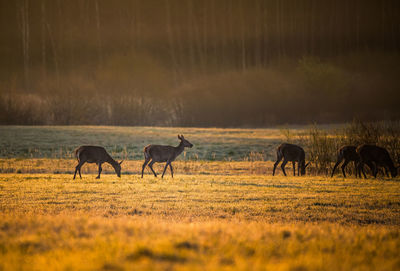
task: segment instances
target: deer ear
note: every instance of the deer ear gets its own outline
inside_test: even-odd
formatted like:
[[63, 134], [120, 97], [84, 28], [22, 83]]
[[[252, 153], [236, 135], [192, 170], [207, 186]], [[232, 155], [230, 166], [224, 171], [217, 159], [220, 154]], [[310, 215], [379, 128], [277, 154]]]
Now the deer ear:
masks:
[[124, 160], [123, 160], [119, 162], [119, 166], [120, 165], [122, 164]]
[[309, 161], [305, 166], [305, 169], [310, 163]]
[[180, 135], [178, 133], [178, 139], [182, 140], [180, 139], [182, 139]]
[[181, 139], [184, 139], [184, 137], [185, 136], [181, 135]]

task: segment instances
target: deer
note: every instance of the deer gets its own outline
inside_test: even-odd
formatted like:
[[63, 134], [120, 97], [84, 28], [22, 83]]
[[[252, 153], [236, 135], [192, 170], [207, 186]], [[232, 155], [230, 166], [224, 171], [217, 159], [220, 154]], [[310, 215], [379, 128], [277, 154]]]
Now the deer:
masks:
[[298, 176], [300, 175], [299, 174], [303, 175], [305, 174], [305, 170], [309, 163], [305, 164], [305, 153], [302, 147], [301, 147], [297, 145], [286, 143], [282, 143], [284, 144], [279, 145], [277, 149], [277, 160], [274, 165], [273, 170], [273, 176], [275, 175], [275, 171], [277, 166], [282, 159], [283, 159], [283, 161], [281, 165], [282, 170], [285, 176], [287, 176], [285, 171], [285, 167], [287, 163], [287, 162], [291, 161], [293, 164], [293, 172], [294, 176], [296, 175], [295, 164], [297, 161], [298, 163]]
[[358, 165], [360, 158], [356, 150], [357, 148], [356, 146], [348, 145], [344, 146], [343, 146], [339, 149], [337, 157], [337, 161], [333, 168], [331, 175], [332, 178], [333, 176], [335, 171], [339, 164], [344, 160], [344, 162], [341, 167], [343, 175], [346, 179], [345, 169], [348, 163], [353, 161], [354, 163], [355, 169], [357, 173], [357, 169]]
[[360, 162], [358, 166], [357, 174], [361, 179], [361, 174], [362, 172], [365, 179], [366, 177], [364, 170], [364, 164], [367, 164], [371, 169], [375, 178], [376, 178], [378, 171], [378, 167], [381, 166], [386, 170], [386, 174], [388, 175], [388, 169], [390, 172], [393, 179], [398, 175], [398, 168], [400, 167], [395, 167], [393, 162], [388, 152], [385, 148], [374, 145], [363, 144], [357, 147], [357, 152], [360, 158]]
[[[346, 178], [345, 169], [348, 164], [349, 163], [353, 161], [356, 172], [356, 176], [357, 178], [358, 166], [358, 165], [360, 161], [360, 157], [356, 150], [357, 150], [357, 147], [352, 145], [346, 145], [341, 147], [338, 151], [337, 160], [336, 164], [335, 164], [331, 174], [331, 177], [333, 177], [335, 171], [338, 165], [344, 160], [344, 162], [341, 167], [344, 178]], [[370, 162], [366, 162], [366, 164], [370, 169], [372, 173], [374, 169], [374, 167], [373, 163], [369, 161]]]
[[173, 168], [171, 164], [183, 151], [185, 147], [193, 148], [193, 144], [186, 140], [183, 135], [178, 135], [178, 139], [180, 140], [180, 144], [176, 147], [164, 145], [155, 145], [151, 144], [146, 146], [143, 151], [145, 160], [142, 169], [141, 177], [143, 178], [143, 173], [145, 168], [147, 164], [153, 173], [156, 178], [157, 175], [152, 167], [154, 163], [159, 162], [166, 162], [162, 175], [162, 179], [163, 178], [167, 168], [169, 165], [170, 169], [172, 178], [173, 178]]
[[74, 180], [78, 171], [81, 179], [82, 179], [81, 172], [81, 167], [86, 163], [94, 163], [98, 165], [98, 175], [95, 179], [100, 179], [100, 175], [102, 171], [102, 163], [109, 163], [114, 169], [118, 177], [121, 177], [121, 165], [123, 161], [119, 162], [115, 161], [107, 152], [103, 147], [99, 146], [79, 146], [75, 151], [75, 155], [78, 161], [78, 165], [76, 166], [74, 176], [73, 178]]

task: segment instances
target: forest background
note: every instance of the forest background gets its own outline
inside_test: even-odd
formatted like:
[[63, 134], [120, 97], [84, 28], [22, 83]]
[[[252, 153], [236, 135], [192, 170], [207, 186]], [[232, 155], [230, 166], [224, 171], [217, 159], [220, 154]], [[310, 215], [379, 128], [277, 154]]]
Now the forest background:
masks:
[[217, 0], [158, 0], [150, 1], [128, 0], [12, 1], [0, 0], [0, 124], [59, 125], [104, 125], [254, 127], [265, 127], [278, 124], [339, 123], [350, 121], [354, 118], [371, 121], [399, 119], [400, 111], [398, 104], [399, 97], [400, 1], [384, 1], [251, 0], [247, 1]]

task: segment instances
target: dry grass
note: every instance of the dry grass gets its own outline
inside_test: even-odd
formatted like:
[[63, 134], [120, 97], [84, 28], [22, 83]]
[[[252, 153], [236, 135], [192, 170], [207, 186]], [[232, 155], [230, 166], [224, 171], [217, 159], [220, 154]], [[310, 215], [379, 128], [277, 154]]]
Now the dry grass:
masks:
[[[0, 127], [0, 225], [0, 271], [8, 270], [207, 270], [400, 270], [398, 252], [400, 248], [400, 179], [358, 179], [328, 178], [320, 176], [293, 177], [290, 162], [287, 166], [288, 177], [283, 177], [280, 168], [276, 177], [271, 176], [275, 147], [281, 142], [294, 137], [276, 129], [221, 129], [125, 127], [14, 127]], [[154, 178], [147, 169], [145, 178], [139, 178], [142, 162], [141, 148], [148, 143], [175, 144], [177, 132], [185, 134], [196, 146], [174, 162], [175, 178], [171, 178], [168, 169], [166, 179]], [[83, 167], [83, 179], [71, 180], [76, 163], [72, 157], [71, 150], [79, 144], [104, 145], [114, 157], [128, 159], [124, 162], [122, 178], [117, 178], [109, 165], [105, 165], [101, 180], [96, 180], [97, 166], [90, 164]], [[157, 164], [156, 171], [161, 172], [164, 164]]]
[[[173, 162], [174, 171], [177, 173], [188, 174], [240, 175], [259, 174], [272, 174], [273, 162], [269, 161], [201, 161], [181, 160]], [[62, 173], [73, 174], [77, 163], [76, 159], [44, 159], [46, 158], [30, 159], [13, 158], [11, 159], [0, 159], [0, 173], [49, 173], [58, 174]], [[143, 160], [128, 160], [123, 162], [122, 167], [122, 173], [126, 175], [137, 175], [141, 174]], [[94, 164], [85, 164], [81, 169], [82, 174], [94, 174], [98, 172], [98, 167]], [[104, 164], [102, 174], [115, 174], [113, 168], [108, 164]], [[165, 163], [155, 163], [154, 168], [157, 172], [161, 173], [164, 167]], [[147, 166], [144, 174], [152, 174]], [[287, 171], [292, 172], [291, 165], [287, 165]], [[169, 168], [166, 174], [170, 175]]]
[[0, 174], [0, 270], [83, 270], [182, 269], [187, 270], [200, 269], [215, 270], [220, 269], [263, 270], [267, 269], [288, 270], [394, 270], [400, 268], [398, 253], [400, 246], [400, 182], [396, 180], [366, 180], [314, 177], [277, 177], [254, 175], [229, 176], [211, 175], [178, 175], [174, 178], [157, 179], [148, 175], [143, 179], [128, 174], [119, 179], [113, 175], [104, 175], [101, 180], [94, 179], [95, 175], [85, 175], [83, 179], [73, 181], [70, 175], [56, 174]]

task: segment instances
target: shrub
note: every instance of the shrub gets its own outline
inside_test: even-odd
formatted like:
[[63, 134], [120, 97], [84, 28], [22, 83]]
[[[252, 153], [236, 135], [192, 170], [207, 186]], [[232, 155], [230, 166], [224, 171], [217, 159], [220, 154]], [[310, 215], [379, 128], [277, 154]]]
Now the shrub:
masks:
[[358, 120], [352, 120], [354, 121], [341, 128], [331, 131], [325, 130], [316, 126], [309, 128], [306, 134], [302, 139], [308, 158], [313, 164], [314, 169], [319, 173], [327, 173], [332, 169], [333, 165], [336, 161], [337, 150], [344, 145], [353, 145], [357, 146], [363, 144], [370, 144], [380, 146], [387, 149], [395, 163], [400, 163], [400, 121], [364, 122]]

